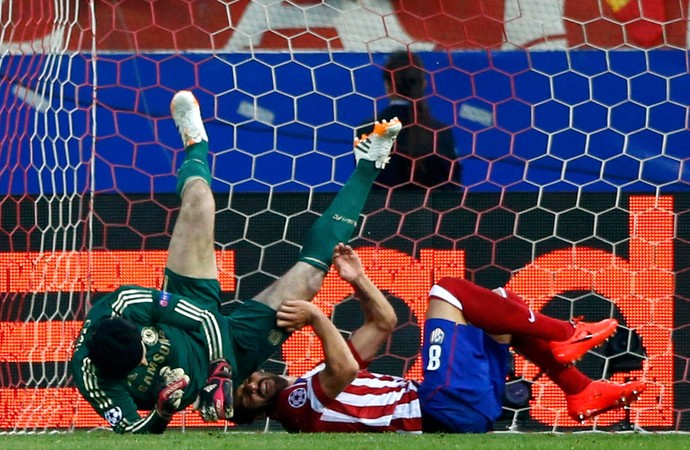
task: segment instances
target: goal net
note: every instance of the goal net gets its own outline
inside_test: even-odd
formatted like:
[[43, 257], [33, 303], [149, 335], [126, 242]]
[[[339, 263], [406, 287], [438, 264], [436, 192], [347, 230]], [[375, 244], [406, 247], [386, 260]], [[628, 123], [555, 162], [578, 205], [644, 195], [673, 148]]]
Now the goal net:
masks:
[[[564, 394], [536, 366], [514, 355], [498, 430], [566, 430], [581, 429], [690, 431], [688, 244], [688, 226], [687, 109], [690, 99], [687, 50], [688, 0], [476, 0], [459, 2], [442, 0], [140, 1], [17, 0], [0, 2], [0, 127], [0, 287], [0, 429], [10, 433], [108, 426], [77, 393], [66, 365], [89, 304], [123, 283], [160, 287], [167, 245], [179, 205], [175, 192], [175, 172], [181, 161], [179, 138], [169, 114], [169, 100], [178, 89], [192, 89], [199, 99], [210, 138], [214, 190], [217, 195], [217, 252], [224, 305], [228, 311], [272, 282], [295, 261], [305, 232], [354, 169], [351, 143], [356, 132], [390, 106], [383, 75], [389, 53], [408, 49], [421, 57], [426, 83], [420, 98], [439, 126], [426, 128], [438, 150], [449, 141], [457, 154], [443, 186], [431, 187], [414, 181], [392, 189], [380, 184], [372, 190], [354, 242], [373, 281], [387, 294], [399, 317], [397, 329], [370, 367], [374, 371], [420, 379], [419, 349], [428, 288], [443, 276], [465, 277], [487, 288], [506, 286], [538, 310], [563, 319], [582, 316], [591, 321], [615, 316], [621, 324], [614, 338], [576, 363], [592, 379], [644, 379], [650, 385], [633, 407], [609, 412], [581, 425], [568, 417]], [[331, 273], [315, 301], [346, 335], [361, 324], [361, 313], [347, 286]], [[308, 329], [292, 335], [266, 369], [298, 376], [321, 359], [321, 345]], [[396, 150], [411, 167], [423, 168], [427, 149], [407, 150]], [[204, 426], [194, 412], [177, 414], [173, 427]]]

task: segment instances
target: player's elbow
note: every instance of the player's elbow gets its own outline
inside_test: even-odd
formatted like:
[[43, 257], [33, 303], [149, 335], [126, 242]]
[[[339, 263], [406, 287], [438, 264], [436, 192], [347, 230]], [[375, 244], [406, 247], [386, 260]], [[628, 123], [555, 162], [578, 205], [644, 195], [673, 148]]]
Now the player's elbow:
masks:
[[365, 319], [365, 324], [369, 327], [373, 327], [380, 333], [390, 335], [394, 331], [397, 326], [398, 320], [396, 313], [391, 304], [382, 295], [380, 300], [378, 301], [378, 305], [369, 313]]
[[369, 322], [380, 334], [391, 335], [397, 326], [397, 316], [391, 305], [386, 303], [385, 307], [379, 308], [379, 311], [371, 317]]
[[329, 398], [334, 399], [354, 381], [359, 371], [359, 366], [355, 358], [350, 354], [349, 356], [343, 355], [339, 357], [337, 361], [327, 362], [326, 367], [323, 372], [319, 375], [321, 382], [321, 387], [325, 396]]
[[397, 325], [397, 316], [391, 307], [381, 319], [378, 324], [380, 330], [388, 334], [392, 334]]
[[359, 364], [353, 355], [351, 353], [346, 357], [340, 358], [337, 363], [337, 367], [333, 367], [332, 371], [339, 380], [342, 385], [347, 385], [353, 381], [356, 377], [359, 371]]
[[360, 369], [359, 364], [353, 355], [352, 357], [347, 358], [345, 366], [342, 370], [342, 376], [344, 381], [348, 384], [352, 382], [356, 378], [358, 373]]

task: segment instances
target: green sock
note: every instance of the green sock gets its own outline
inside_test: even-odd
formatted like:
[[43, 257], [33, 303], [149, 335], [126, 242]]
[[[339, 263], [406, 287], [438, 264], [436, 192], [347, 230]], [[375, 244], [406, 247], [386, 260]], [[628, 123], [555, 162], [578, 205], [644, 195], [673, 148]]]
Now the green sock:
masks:
[[329, 271], [332, 260], [333, 248], [340, 242], [347, 243], [351, 238], [355, 230], [359, 216], [367, 199], [371, 187], [379, 172], [375, 167], [374, 162], [361, 159], [353, 173], [327, 209], [315, 222], [309, 230], [299, 257], [299, 261], [303, 261], [325, 272]]
[[212, 178], [208, 162], [208, 150], [209, 152], [208, 142], [202, 141], [185, 148], [185, 158], [178, 172], [177, 185], [177, 194], [181, 196], [184, 186], [190, 179], [197, 178], [202, 178], [210, 187]]

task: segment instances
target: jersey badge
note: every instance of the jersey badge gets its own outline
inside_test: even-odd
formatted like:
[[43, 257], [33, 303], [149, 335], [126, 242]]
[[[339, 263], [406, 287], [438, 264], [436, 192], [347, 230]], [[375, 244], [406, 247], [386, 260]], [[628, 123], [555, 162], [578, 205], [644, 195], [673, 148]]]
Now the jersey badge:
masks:
[[117, 425], [123, 418], [122, 411], [120, 407], [113, 407], [104, 413], [104, 417], [108, 422], [113, 427]]
[[279, 345], [282, 339], [283, 335], [283, 334], [280, 330], [276, 329], [272, 329], [268, 334], [267, 339], [270, 344], [274, 346]]
[[430, 339], [430, 344], [442, 344], [444, 339], [445, 334], [444, 333], [441, 328], [436, 328], [431, 332]]
[[307, 397], [306, 389], [300, 387], [291, 392], [288, 398], [288, 402], [290, 406], [294, 408], [298, 408], [302, 406], [306, 403]]
[[161, 291], [159, 299], [159, 305], [162, 307], [167, 307], [169, 303], [170, 299], [170, 295], [169, 293], [165, 291]]
[[152, 346], [158, 343], [159, 339], [157, 331], [151, 327], [144, 327], [141, 331], [141, 337], [143, 342], [148, 346]]

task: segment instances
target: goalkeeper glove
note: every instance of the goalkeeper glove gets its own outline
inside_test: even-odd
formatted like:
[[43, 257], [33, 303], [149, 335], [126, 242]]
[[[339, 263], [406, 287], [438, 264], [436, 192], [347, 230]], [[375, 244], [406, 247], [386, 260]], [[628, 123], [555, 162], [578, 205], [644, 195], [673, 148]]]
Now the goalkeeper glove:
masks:
[[185, 374], [183, 369], [180, 368], [172, 369], [168, 366], [164, 366], [159, 372], [163, 379], [163, 389], [159, 392], [156, 408], [157, 413], [163, 418], [168, 420], [172, 418], [173, 414], [179, 409], [184, 390], [189, 384], [190, 380], [188, 375]]
[[209, 371], [210, 375], [198, 396], [196, 406], [202, 419], [207, 422], [213, 422], [223, 419], [231, 419], [234, 413], [233, 404], [233, 392], [232, 369], [229, 363], [224, 360], [217, 360], [210, 363]]

